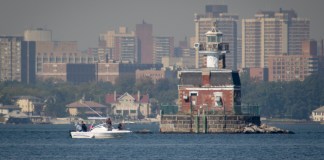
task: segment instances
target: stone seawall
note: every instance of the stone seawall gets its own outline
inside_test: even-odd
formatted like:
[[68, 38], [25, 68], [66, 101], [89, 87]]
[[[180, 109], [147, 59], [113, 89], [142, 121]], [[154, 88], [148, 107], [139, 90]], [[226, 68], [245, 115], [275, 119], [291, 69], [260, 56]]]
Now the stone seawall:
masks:
[[163, 133], [240, 133], [248, 124], [252, 124], [260, 126], [261, 122], [260, 120], [260, 116], [235, 115], [192, 115], [194, 116], [188, 115], [162, 115], [160, 123], [160, 132]]

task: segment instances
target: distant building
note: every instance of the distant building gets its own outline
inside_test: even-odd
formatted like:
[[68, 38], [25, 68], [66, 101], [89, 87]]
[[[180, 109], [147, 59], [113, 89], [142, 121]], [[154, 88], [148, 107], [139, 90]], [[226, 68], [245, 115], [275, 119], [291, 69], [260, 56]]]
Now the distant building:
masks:
[[123, 76], [130, 77], [131, 77], [135, 79], [136, 77], [136, 70], [147, 70], [152, 69], [161, 70], [162, 66], [162, 64], [136, 64], [124, 63], [120, 63], [119, 66], [119, 77], [125, 77]]
[[97, 77], [98, 81], [107, 82], [111, 82], [109, 83], [115, 84], [116, 82], [116, 80], [119, 76], [119, 63], [111, 62], [107, 63], [98, 63], [98, 70]]
[[110, 48], [103, 47], [99, 47], [97, 48], [88, 48], [88, 55], [90, 55], [94, 56], [94, 61], [100, 63], [106, 63], [110, 60], [112, 59], [112, 49]]
[[156, 64], [162, 64], [162, 57], [165, 56], [174, 56], [174, 38], [172, 37], [154, 37], [153, 40], [153, 63]]
[[206, 15], [209, 17], [220, 17], [218, 16], [222, 13], [227, 13], [228, 11], [228, 6], [226, 5], [206, 5], [205, 8]]
[[269, 65], [269, 81], [289, 81], [298, 80], [302, 81], [308, 76], [314, 73], [318, 72], [319, 60], [318, 58], [313, 56], [297, 55], [279, 55], [277, 56], [270, 56], [268, 57]]
[[114, 59], [113, 57], [113, 60], [117, 60], [127, 62], [133, 63], [137, 63], [138, 58], [137, 49], [137, 41], [135, 37], [136, 36], [122, 36], [120, 37], [116, 37], [115, 40], [115, 53], [112, 55], [115, 55], [116, 58]]
[[141, 64], [123, 63], [111, 61], [107, 63], [94, 63], [88, 59], [82, 59], [86, 61], [75, 63], [43, 63], [43, 68], [41, 73], [38, 73], [38, 78], [41, 80], [52, 79], [59, 82], [59, 81], [77, 83], [95, 81], [109, 82], [115, 84], [118, 77], [123, 76], [130, 76], [135, 78], [135, 74], [136, 70], [146, 70], [154, 68], [159, 71], [162, 67], [162, 64]]
[[23, 41], [23, 37], [9, 36], [0, 36], [0, 81], [17, 81], [29, 84], [36, 82], [35, 69], [35, 41]]
[[67, 68], [66, 70], [67, 63], [43, 63], [42, 66], [42, 72], [38, 73], [37, 77], [39, 81], [40, 80], [44, 80], [51, 79], [58, 81], [62, 81], [66, 82], [67, 80]]
[[324, 122], [324, 106], [321, 107], [316, 109], [317, 110], [312, 111], [312, 120], [315, 121], [320, 122]]
[[174, 55], [169, 55], [172, 57], [190, 57], [188, 56], [195, 58], [195, 51], [193, 46], [194, 42], [193, 41], [191, 46], [191, 44], [189, 46], [190, 41], [189, 43], [187, 39], [186, 37], [183, 41], [179, 41], [179, 47], [175, 47], [174, 50]]
[[77, 83], [94, 82], [98, 81], [97, 80], [97, 65], [95, 64], [67, 64], [66, 69], [67, 76], [67, 80], [68, 82]]
[[268, 57], [272, 55], [279, 55], [286, 54], [293, 55], [298, 55], [302, 54], [302, 41], [309, 39], [310, 31], [310, 21], [307, 19], [297, 17], [297, 13], [293, 10], [284, 10], [280, 9], [278, 12], [270, 11], [260, 11], [255, 14], [254, 18], [246, 19], [242, 19], [242, 68], [248, 68], [252, 67], [263, 68], [268, 68]]
[[[134, 31], [129, 32], [127, 28], [122, 26], [120, 28], [119, 26], [119, 31], [117, 32], [114, 30], [108, 31], [107, 33], [103, 34], [100, 35], [100, 41], [101, 45], [99, 46], [103, 47], [108, 48], [109, 52], [111, 52], [111, 55], [108, 55], [108, 58], [112, 60], [118, 61], [122, 61], [134, 63], [137, 63], [138, 59], [138, 56], [137, 39]], [[105, 42], [105, 46], [101, 44]]]
[[237, 70], [241, 70], [242, 68], [242, 41], [241, 37], [238, 37], [237, 40]]
[[97, 103], [93, 101], [87, 101], [80, 99], [82, 100], [76, 101], [67, 105], [67, 110], [70, 116], [78, 116], [82, 115], [90, 117], [93, 116], [98, 117], [97, 113], [101, 115], [106, 117], [108, 114], [108, 107], [104, 105]]
[[302, 41], [302, 53], [305, 55], [315, 56], [319, 56], [317, 50], [318, 52], [317, 47], [317, 41], [315, 40], [309, 39], [311, 40], [306, 40]]
[[21, 112], [25, 113], [30, 116], [38, 115], [42, 115], [42, 114], [44, 111], [44, 104], [41, 98], [36, 97], [32, 96], [17, 96], [19, 97], [14, 97], [15, 101], [15, 103], [21, 110]]
[[43, 74], [43, 64], [46, 63], [86, 63], [88, 58], [89, 56], [93, 62], [94, 58], [90, 56], [86, 55], [82, 55], [82, 54], [78, 49], [77, 42], [75, 41], [39, 41], [37, 42], [36, 43], [36, 73], [37, 77], [41, 76], [42, 78]]
[[195, 37], [191, 37], [190, 40], [190, 42], [189, 43], [186, 37], [183, 41], [179, 41], [179, 47], [175, 47], [174, 51], [174, 55], [167, 56], [163, 56], [162, 59], [162, 63], [164, 68], [171, 68], [173, 71], [173, 69], [182, 68], [182, 69], [195, 68], [195, 50], [194, 46], [195, 40], [194, 42]]
[[153, 28], [152, 24], [149, 24], [147, 23], [143, 20], [142, 24], [136, 24], [136, 31], [135, 31], [137, 39], [138, 39], [138, 54], [139, 56], [138, 63], [145, 64], [153, 64]]
[[170, 68], [171, 70], [175, 70], [179, 68], [186, 69], [191, 69], [195, 68], [195, 56], [189, 56], [177, 57], [173, 57], [165, 56], [163, 57], [162, 58], [162, 63], [164, 68]]
[[269, 76], [268, 69], [269, 68], [256, 68], [252, 67], [254, 68], [247, 68], [243, 70], [246, 72], [248, 72], [248, 74], [251, 80], [256, 81], [268, 81], [269, 79], [268, 74]]
[[27, 41], [52, 41], [52, 32], [53, 31], [42, 28], [39, 28], [35, 29], [29, 29], [24, 31], [24, 40]]
[[166, 78], [165, 75], [165, 70], [136, 70], [136, 81], [141, 81], [142, 79], [149, 78], [154, 82], [152, 83], [156, 83], [158, 80]]
[[132, 95], [128, 93], [127, 92], [121, 95], [117, 95], [115, 91], [113, 94], [107, 94], [105, 100], [106, 98], [106, 103], [111, 105], [112, 111], [112, 115], [116, 116], [120, 116], [124, 118], [139, 119], [143, 118], [147, 118], [151, 112], [151, 110], [149, 100], [149, 95], [141, 95], [139, 91], [136, 95]]
[[303, 53], [298, 55], [292, 54], [293, 55], [288, 54], [276, 55], [269, 55], [268, 58], [269, 77], [269, 81], [287, 81], [298, 80], [302, 81], [308, 76], [319, 71], [320, 69], [320, 56], [317, 56], [317, 46], [316, 41], [310, 40], [309, 40], [301, 42], [303, 47], [302, 50]]

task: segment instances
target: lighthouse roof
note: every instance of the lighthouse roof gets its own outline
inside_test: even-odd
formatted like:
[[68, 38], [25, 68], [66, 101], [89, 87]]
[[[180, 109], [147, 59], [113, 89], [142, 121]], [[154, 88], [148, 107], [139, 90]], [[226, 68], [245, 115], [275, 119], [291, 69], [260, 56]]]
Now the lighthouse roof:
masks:
[[206, 31], [206, 35], [218, 35], [222, 34], [222, 32], [218, 30], [214, 27], [213, 27], [211, 31], [210, 29], [207, 33]]

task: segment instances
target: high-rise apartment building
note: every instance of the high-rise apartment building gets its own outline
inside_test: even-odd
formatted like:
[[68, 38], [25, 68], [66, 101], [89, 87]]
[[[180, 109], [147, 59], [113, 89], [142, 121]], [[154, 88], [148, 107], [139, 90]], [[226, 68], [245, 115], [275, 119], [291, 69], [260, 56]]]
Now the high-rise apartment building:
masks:
[[312, 39], [308, 40], [306, 40], [302, 42], [302, 52], [304, 55], [308, 55], [317, 56], [318, 54], [317, 45], [317, 41]]
[[100, 47], [96, 48], [88, 48], [87, 54], [90, 55], [94, 56], [96, 60], [97, 61], [101, 63], [108, 62], [109, 59], [112, 59], [112, 49], [110, 48], [103, 47]]
[[255, 14], [255, 17], [252, 19], [242, 19], [242, 68], [258, 67], [263, 68], [268, 68], [268, 55], [276, 55], [289, 54], [300, 55], [302, 52], [302, 41], [309, 39], [310, 29], [310, 20], [302, 18], [298, 18], [296, 12], [293, 10], [284, 10], [280, 9], [278, 12], [270, 11], [261, 11]]
[[236, 70], [237, 68], [237, 22], [239, 19], [238, 15], [235, 15], [227, 13], [227, 6], [225, 5], [207, 5], [206, 8], [206, 13], [203, 15], [199, 15], [195, 14], [195, 28], [196, 42], [205, 42], [206, 40], [206, 36], [205, 35], [209, 29], [215, 25], [217, 29], [223, 33], [223, 41], [230, 44], [229, 45], [230, 54], [227, 55], [226, 60], [227, 68]]
[[241, 37], [238, 37], [237, 40], [237, 49], [236, 47], [237, 51], [237, 62], [236, 60], [237, 64], [236, 62], [237, 66], [237, 69], [240, 70], [242, 69], [242, 41]]
[[134, 34], [129, 36], [128, 35], [120, 36], [116, 36], [115, 39], [115, 45], [114, 49], [115, 53], [112, 55], [115, 55], [116, 59], [113, 60], [117, 60], [126, 62], [137, 63], [138, 58], [137, 49], [137, 40]]
[[167, 56], [173, 56], [174, 54], [174, 38], [172, 37], [154, 37], [153, 40], [153, 63], [155, 64], [160, 63], [158, 64], [162, 64], [162, 57]]
[[269, 81], [287, 81], [298, 80], [302, 81], [308, 76], [319, 71], [320, 67], [320, 56], [317, 55], [317, 42], [313, 40], [307, 40], [302, 42], [302, 46], [304, 47], [302, 49], [303, 53], [299, 55], [294, 54], [290, 55], [289, 54], [275, 55], [269, 55], [268, 59], [269, 77]]
[[[134, 63], [137, 63], [138, 59], [137, 39], [134, 32], [133, 31], [129, 32], [128, 31], [126, 27], [119, 27], [119, 31], [117, 32], [114, 30], [109, 31], [105, 34], [101, 34], [99, 39], [99, 46], [109, 48], [107, 49], [111, 51], [111, 55], [106, 56], [109, 57], [107, 58], [117, 61], [122, 61]], [[99, 55], [102, 56], [104, 55]]]
[[81, 58], [79, 61], [78, 58], [81, 53], [78, 49], [77, 42], [75, 41], [36, 41], [36, 73], [38, 77], [43, 71], [43, 64], [46, 63], [64, 63], [81, 62]]
[[222, 13], [226, 13], [228, 12], [228, 8], [227, 5], [206, 5], [205, 8], [206, 15], [209, 17], [220, 17], [218, 16]]
[[35, 77], [35, 41], [23, 41], [24, 37], [10, 36], [0, 36], [0, 81], [17, 81], [29, 84], [30, 83], [34, 83], [36, 78]]
[[24, 40], [27, 41], [52, 41], [52, 31], [50, 30], [45, 29], [41, 28], [36, 28], [38, 29], [29, 29], [24, 31]]
[[136, 36], [138, 40], [138, 52], [139, 56], [138, 63], [145, 64], [153, 64], [153, 29], [152, 24], [148, 24], [144, 20], [142, 24], [136, 24]]

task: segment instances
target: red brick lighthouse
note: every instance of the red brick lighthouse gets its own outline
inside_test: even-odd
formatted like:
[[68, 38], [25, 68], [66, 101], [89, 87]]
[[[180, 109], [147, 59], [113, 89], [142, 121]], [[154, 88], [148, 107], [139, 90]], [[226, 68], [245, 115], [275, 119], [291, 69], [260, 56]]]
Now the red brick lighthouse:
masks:
[[241, 87], [240, 78], [238, 72], [226, 68], [226, 54], [229, 54], [229, 47], [228, 43], [223, 43], [222, 38], [223, 34], [214, 27], [206, 33], [206, 42], [195, 43], [196, 53], [196, 69], [185, 70], [179, 71], [178, 98], [178, 104], [179, 110], [178, 114], [169, 115], [165, 114], [161, 110], [160, 132], [165, 133], [242, 133], [247, 125], [250, 124], [260, 125], [260, 115], [251, 114], [241, 111]]
[[195, 114], [198, 112], [211, 112], [214, 114], [226, 114], [228, 115], [240, 113], [241, 97], [241, 87], [239, 75], [237, 71], [226, 69], [226, 54], [229, 54], [229, 47], [228, 43], [223, 43], [222, 38], [223, 34], [214, 27], [206, 33], [206, 42], [196, 43], [195, 45], [199, 59], [200, 68], [192, 70], [184, 70], [179, 72], [179, 77], [180, 79], [178, 87], [178, 103], [180, 112], [185, 113]]

